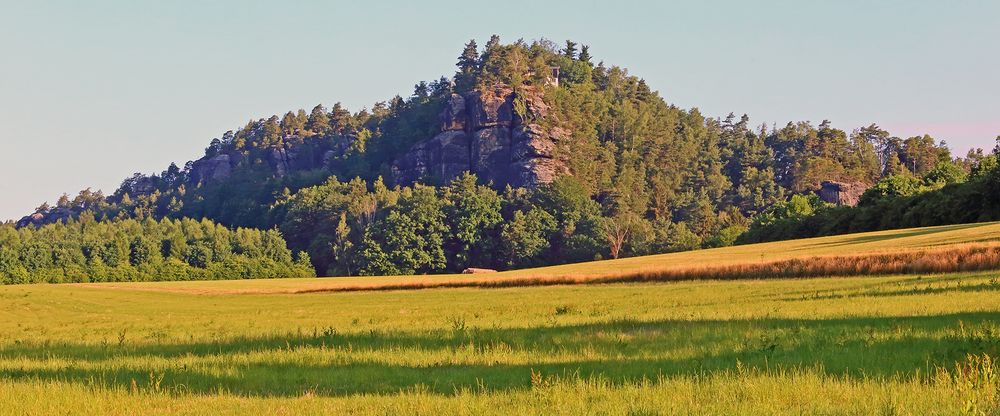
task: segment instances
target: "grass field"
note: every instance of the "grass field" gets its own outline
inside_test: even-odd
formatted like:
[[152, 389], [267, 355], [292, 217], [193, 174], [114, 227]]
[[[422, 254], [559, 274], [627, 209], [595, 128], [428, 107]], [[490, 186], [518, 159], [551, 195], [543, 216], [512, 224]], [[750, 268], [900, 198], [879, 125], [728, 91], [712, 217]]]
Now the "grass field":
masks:
[[[307, 414], [330, 413], [399, 414], [999, 414], [1000, 374], [992, 358], [1000, 357], [1000, 272], [965, 273], [660, 283], [338, 292], [307, 292], [332, 285], [375, 285], [414, 279], [466, 279], [480, 276], [412, 277], [213, 282], [126, 283], [93, 285], [33, 285], [0, 287], [0, 414]], [[729, 248], [504, 273], [486, 278], [589, 275], [655, 267], [691, 267], [819, 256], [929, 249], [945, 245], [987, 244], [1000, 238], [1000, 225], [994, 223], [874, 233]]]

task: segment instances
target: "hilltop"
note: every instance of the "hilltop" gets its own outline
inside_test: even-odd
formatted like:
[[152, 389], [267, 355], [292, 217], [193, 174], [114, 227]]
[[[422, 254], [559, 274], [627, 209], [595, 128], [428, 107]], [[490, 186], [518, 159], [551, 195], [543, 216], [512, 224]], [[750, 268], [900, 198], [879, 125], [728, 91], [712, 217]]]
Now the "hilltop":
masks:
[[[706, 117], [696, 108], [684, 109], [670, 103], [642, 79], [622, 67], [596, 62], [588, 46], [569, 41], [560, 46], [548, 41], [503, 43], [494, 35], [482, 49], [471, 40], [459, 55], [455, 75], [416, 84], [413, 92], [353, 112], [336, 103], [253, 120], [210, 141], [202, 157], [155, 174], [134, 174], [109, 196], [86, 190], [74, 198], [64, 194], [53, 207], [46, 204], [17, 223], [20, 228], [62, 222], [90, 211], [98, 220], [207, 218], [228, 227], [279, 228], [293, 250], [307, 252], [319, 275], [454, 273], [468, 267], [517, 268], [732, 245], [752, 227], [816, 212], [827, 206], [863, 204], [869, 187], [881, 193], [868, 199], [931, 191], [963, 182], [991, 156], [978, 152], [959, 159], [931, 136], [898, 138], [874, 124], [847, 132], [830, 123], [790, 122], [783, 127], [751, 126], [749, 116]], [[906, 177], [910, 188], [903, 190], [876, 185]]]

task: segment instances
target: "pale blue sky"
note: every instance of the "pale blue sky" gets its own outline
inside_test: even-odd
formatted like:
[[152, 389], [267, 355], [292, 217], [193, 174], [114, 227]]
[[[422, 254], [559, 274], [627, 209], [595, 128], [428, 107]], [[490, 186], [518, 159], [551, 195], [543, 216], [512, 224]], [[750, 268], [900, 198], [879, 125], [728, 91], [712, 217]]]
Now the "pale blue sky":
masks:
[[697, 107], [709, 116], [748, 113], [755, 124], [828, 119], [846, 131], [875, 121], [900, 137], [927, 132], [963, 153], [970, 147], [991, 147], [1000, 130], [1000, 2], [994, 1], [654, 1], [366, 1], [362, 2], [276, 1], [0, 1], [0, 219], [21, 217], [42, 202], [92, 185], [109, 193], [131, 172], [158, 172], [173, 160], [181, 163], [200, 156], [210, 139], [251, 119], [341, 101], [354, 110], [397, 94], [408, 95], [416, 82], [453, 74], [455, 59], [469, 38], [483, 42], [494, 32], [506, 40], [546, 38], [560, 42], [569, 38], [588, 45], [598, 60], [630, 68], [670, 102], [686, 108]]

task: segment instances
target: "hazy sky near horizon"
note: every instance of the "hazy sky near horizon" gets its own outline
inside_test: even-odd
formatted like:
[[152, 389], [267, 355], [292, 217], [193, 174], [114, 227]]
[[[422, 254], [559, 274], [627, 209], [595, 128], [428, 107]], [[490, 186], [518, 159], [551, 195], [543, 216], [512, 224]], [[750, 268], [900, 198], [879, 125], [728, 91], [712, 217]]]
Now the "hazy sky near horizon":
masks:
[[991, 148], [1000, 130], [1000, 1], [615, 1], [306, 1], [0, 1], [0, 221], [28, 214], [39, 204], [88, 187], [112, 193], [121, 180], [135, 172], [159, 172], [169, 164], [199, 158], [210, 140], [253, 119], [340, 101], [354, 111], [398, 94], [408, 96], [417, 82], [454, 74], [454, 63], [465, 42], [474, 37], [481, 45], [495, 32], [505, 41], [546, 38], [560, 43], [567, 38], [590, 46], [595, 59], [624, 67], [643, 78], [669, 102], [685, 108], [698, 107], [706, 116], [747, 113], [755, 125], [828, 119], [845, 131], [875, 122], [901, 138], [926, 133], [946, 142], [959, 154], [973, 147]]

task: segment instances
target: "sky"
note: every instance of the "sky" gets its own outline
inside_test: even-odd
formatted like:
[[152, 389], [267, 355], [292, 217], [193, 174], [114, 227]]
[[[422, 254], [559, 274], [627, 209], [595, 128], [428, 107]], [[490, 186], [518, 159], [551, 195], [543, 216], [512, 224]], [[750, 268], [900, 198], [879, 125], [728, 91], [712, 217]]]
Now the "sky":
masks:
[[996, 1], [568, 1], [202, 1], [38, 1], [0, 0], [0, 220], [21, 218], [43, 202], [90, 187], [110, 193], [132, 172], [160, 172], [170, 163], [197, 159], [212, 138], [245, 125], [248, 120], [339, 101], [354, 111], [398, 94], [408, 96], [417, 82], [454, 74], [456, 58], [469, 38], [483, 44], [494, 32], [507, 42], [545, 38], [561, 43], [567, 38], [590, 46], [595, 59], [627, 68], [673, 104], [712, 116], [748, 114], [755, 125], [831, 119], [834, 126], [848, 131], [874, 122], [901, 138], [925, 133], [947, 142], [958, 155], [974, 147], [991, 148], [1000, 128], [1000, 2]]

